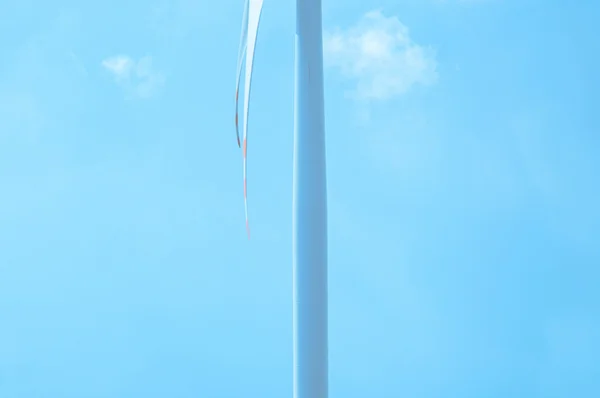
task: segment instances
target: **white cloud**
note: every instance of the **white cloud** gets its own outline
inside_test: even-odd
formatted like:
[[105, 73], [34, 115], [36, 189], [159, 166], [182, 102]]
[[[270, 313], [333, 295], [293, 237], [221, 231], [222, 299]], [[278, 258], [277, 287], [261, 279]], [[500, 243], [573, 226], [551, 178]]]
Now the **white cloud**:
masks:
[[132, 93], [138, 97], [143, 98], [148, 98], [154, 94], [164, 83], [164, 79], [163, 75], [154, 69], [152, 63], [152, 58], [148, 56], [142, 58], [137, 61], [126, 55], [118, 55], [107, 58], [102, 61], [102, 66], [114, 76], [117, 83], [123, 87], [128, 93]]
[[356, 25], [346, 30], [338, 29], [332, 32], [326, 32], [324, 38], [324, 51], [326, 64], [331, 67], [338, 68], [344, 76], [356, 81], [356, 90], [354, 95], [362, 99], [388, 99], [405, 93], [414, 85], [430, 85], [436, 82], [438, 77], [435, 55], [432, 50], [414, 43], [410, 37], [408, 28], [395, 17], [386, 17], [379, 11], [370, 11]]
[[118, 78], [123, 78], [128, 77], [131, 70], [134, 64], [131, 58], [123, 55], [119, 55], [103, 60], [102, 64], [105, 68], [111, 72]]

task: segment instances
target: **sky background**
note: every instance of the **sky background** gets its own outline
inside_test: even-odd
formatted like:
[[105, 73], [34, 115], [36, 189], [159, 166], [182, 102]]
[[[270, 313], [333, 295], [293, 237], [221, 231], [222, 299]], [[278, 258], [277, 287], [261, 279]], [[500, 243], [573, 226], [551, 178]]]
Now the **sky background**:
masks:
[[[4, 0], [0, 2], [0, 392], [2, 398], [286, 397], [292, 394], [292, 284], [291, 247], [294, 2], [266, 0], [256, 55], [249, 133], [248, 195], [252, 240], [247, 240], [244, 221], [241, 154], [235, 142], [234, 89], [243, 0], [56, 1]], [[484, 0], [324, 0], [326, 129], [328, 146], [330, 323], [330, 397], [503, 397], [600, 397], [600, 53], [598, 1]]]

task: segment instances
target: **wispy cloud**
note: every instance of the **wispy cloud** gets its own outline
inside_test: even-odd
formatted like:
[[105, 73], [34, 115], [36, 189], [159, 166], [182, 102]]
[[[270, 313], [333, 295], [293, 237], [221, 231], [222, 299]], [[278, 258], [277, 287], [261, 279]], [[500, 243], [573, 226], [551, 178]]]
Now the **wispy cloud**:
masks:
[[127, 56], [119, 55], [103, 60], [102, 65], [108, 70], [114, 74], [117, 79], [121, 79], [129, 77], [130, 73], [133, 68], [134, 64], [133, 60]]
[[151, 56], [143, 57], [137, 61], [130, 57], [125, 55], [116, 55], [102, 60], [102, 66], [115, 77], [116, 82], [124, 88], [128, 93], [132, 93], [139, 98], [148, 98], [155, 94], [161, 87], [164, 83], [164, 76], [153, 68]]
[[346, 29], [337, 29], [325, 33], [324, 40], [325, 61], [328, 66], [338, 68], [344, 76], [356, 81], [355, 97], [363, 99], [385, 100], [405, 93], [415, 85], [432, 85], [438, 80], [437, 64], [433, 50], [413, 42], [406, 27], [395, 16], [387, 17], [376, 10], [367, 13], [356, 25]]

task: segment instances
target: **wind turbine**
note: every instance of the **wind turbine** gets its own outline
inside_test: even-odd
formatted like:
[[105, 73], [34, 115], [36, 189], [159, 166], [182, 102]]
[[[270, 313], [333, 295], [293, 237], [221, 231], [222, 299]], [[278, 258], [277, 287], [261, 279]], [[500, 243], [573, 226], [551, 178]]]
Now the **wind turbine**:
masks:
[[[324, 115], [322, 20], [321, 0], [296, 0], [295, 71], [293, 186], [293, 391], [293, 398], [328, 398], [328, 371], [327, 216], [326, 159]], [[243, 147], [244, 196], [247, 232], [250, 237], [247, 204], [247, 134], [250, 91], [254, 56], [263, 0], [245, 0], [237, 70], [235, 122], [238, 146]], [[245, 59], [245, 76], [243, 122], [243, 142], [239, 139], [238, 106], [240, 80]]]

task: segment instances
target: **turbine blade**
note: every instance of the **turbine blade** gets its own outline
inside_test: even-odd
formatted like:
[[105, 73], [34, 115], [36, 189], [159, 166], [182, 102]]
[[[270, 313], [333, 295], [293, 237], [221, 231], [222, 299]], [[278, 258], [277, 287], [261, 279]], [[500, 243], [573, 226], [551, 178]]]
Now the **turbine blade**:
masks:
[[242, 27], [240, 37], [240, 41], [238, 53], [237, 66], [236, 86], [235, 97], [235, 117], [236, 135], [238, 147], [240, 147], [239, 120], [239, 90], [243, 63], [247, 48], [248, 20], [249, 0], [245, 0], [242, 21]]
[[248, 19], [248, 33], [246, 57], [245, 91], [244, 94], [244, 112], [243, 141], [243, 166], [244, 188], [244, 199], [246, 223], [249, 238], [248, 206], [247, 205], [247, 139], [248, 125], [249, 103], [251, 88], [252, 77], [254, 57], [259, 26], [263, 3], [263, 0], [249, 0]]

